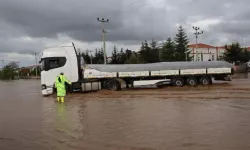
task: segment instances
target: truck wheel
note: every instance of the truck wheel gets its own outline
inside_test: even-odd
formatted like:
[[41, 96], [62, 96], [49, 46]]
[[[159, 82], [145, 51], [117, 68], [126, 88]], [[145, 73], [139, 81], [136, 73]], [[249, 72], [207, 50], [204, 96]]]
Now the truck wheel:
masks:
[[203, 85], [210, 85], [212, 82], [210, 77], [204, 76], [205, 77], [201, 77], [200, 80], [200, 84]]
[[180, 87], [184, 86], [184, 79], [180, 78], [175, 78], [174, 80], [173, 78], [172, 84], [175, 86]]
[[110, 80], [112, 81], [109, 81], [107, 85], [108, 89], [113, 91], [117, 91], [121, 89], [120, 83], [115, 80]]
[[186, 83], [190, 86], [196, 86], [198, 83], [197, 79], [194, 77], [189, 77], [186, 82], [188, 82]]

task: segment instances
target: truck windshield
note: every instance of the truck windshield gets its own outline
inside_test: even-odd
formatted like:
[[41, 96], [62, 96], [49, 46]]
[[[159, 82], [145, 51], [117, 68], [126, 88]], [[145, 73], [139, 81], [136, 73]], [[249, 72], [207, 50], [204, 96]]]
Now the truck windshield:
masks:
[[52, 57], [48, 58], [44, 58], [40, 61], [41, 65], [41, 71], [47, 71], [58, 68], [63, 67], [66, 63], [66, 57]]

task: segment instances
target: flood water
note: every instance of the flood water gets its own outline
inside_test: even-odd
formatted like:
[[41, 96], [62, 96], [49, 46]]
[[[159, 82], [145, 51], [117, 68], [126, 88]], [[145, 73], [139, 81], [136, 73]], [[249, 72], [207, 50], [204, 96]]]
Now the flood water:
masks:
[[0, 82], [0, 150], [99, 150], [188, 150], [250, 150], [250, 89], [248, 75], [240, 74], [231, 83], [216, 83], [210, 87], [180, 88], [168, 87], [161, 89], [141, 89], [125, 90], [117, 92], [103, 91], [85, 94], [77, 94], [67, 95], [64, 104], [57, 103], [54, 96], [44, 97], [41, 96], [40, 81], [32, 80], [23, 80], [12, 82]]

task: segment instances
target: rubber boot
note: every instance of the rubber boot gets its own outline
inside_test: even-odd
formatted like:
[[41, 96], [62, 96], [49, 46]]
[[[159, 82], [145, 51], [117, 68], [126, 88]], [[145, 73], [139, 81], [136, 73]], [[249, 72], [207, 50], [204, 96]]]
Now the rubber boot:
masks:
[[57, 97], [57, 101], [60, 102], [60, 97]]
[[63, 104], [64, 100], [64, 97], [61, 97], [61, 101]]

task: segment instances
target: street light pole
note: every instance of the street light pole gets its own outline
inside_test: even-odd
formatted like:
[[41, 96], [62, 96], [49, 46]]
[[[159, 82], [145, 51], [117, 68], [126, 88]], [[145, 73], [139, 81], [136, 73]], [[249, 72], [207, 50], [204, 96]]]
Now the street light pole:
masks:
[[18, 79], [20, 79], [20, 75], [19, 71], [20, 65], [19, 67], [20, 62], [18, 61], [13, 61], [13, 63], [16, 63], [18, 67], [17, 70], [18, 75]]
[[196, 54], [197, 52], [196, 56], [196, 60], [197, 62], [198, 54], [198, 44], [197, 46], [198, 42], [198, 35], [203, 34], [203, 31], [199, 32], [197, 31], [201, 29], [200, 28], [196, 26], [197, 27], [193, 26], [193, 29], [195, 30], [195, 34], [194, 32], [196, 39]]
[[186, 55], [186, 62], [188, 59], [188, 53], [186, 52], [185, 51]]
[[244, 37], [242, 35], [242, 46], [240, 47], [244, 48], [244, 41], [243, 43]]
[[39, 54], [35, 52], [34, 55], [35, 55], [36, 67], [36, 79], [38, 79], [37, 74], [37, 54]]
[[106, 31], [104, 27], [104, 23], [108, 23], [109, 21], [109, 19], [99, 18], [97, 18], [97, 22], [98, 21], [102, 23], [102, 38], [103, 42], [104, 56], [104, 63], [105, 65], [107, 60], [106, 56], [107, 58], [106, 53], [106, 48], [105, 37], [106, 39], [105, 35]]

